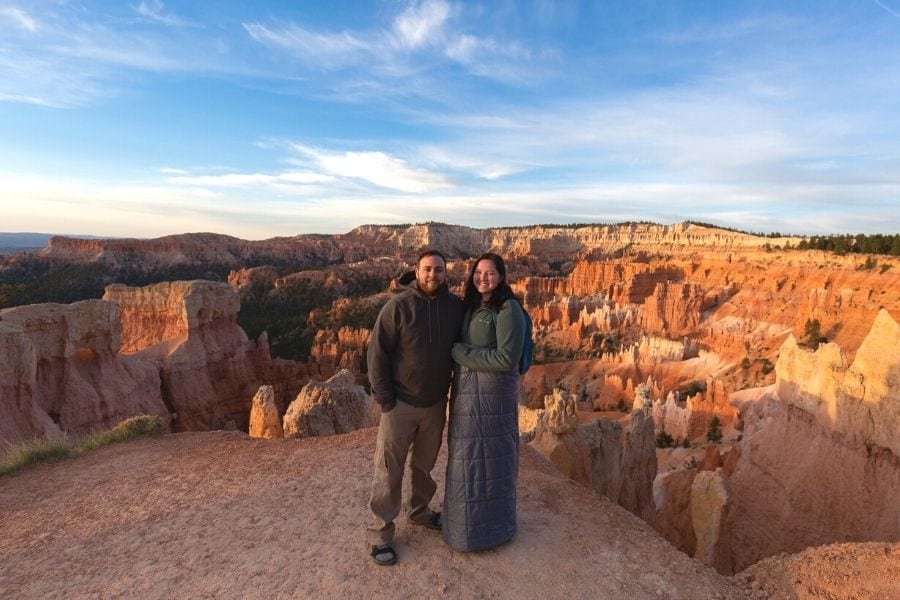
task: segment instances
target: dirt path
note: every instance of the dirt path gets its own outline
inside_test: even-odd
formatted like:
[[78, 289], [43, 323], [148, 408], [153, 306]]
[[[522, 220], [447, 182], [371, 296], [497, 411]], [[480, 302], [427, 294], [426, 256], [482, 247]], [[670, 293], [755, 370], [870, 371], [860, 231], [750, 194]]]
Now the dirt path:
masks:
[[[528, 447], [523, 452], [520, 479], [519, 514], [520, 532], [510, 544], [483, 553], [465, 554], [449, 550], [437, 533], [400, 522], [398, 528], [399, 564], [388, 568], [375, 566], [368, 556], [364, 528], [375, 430], [370, 428], [340, 437], [262, 442], [234, 432], [184, 433], [107, 447], [70, 461], [37, 467], [0, 480], [0, 598], [110, 598], [416, 597], [505, 598], [746, 598], [733, 581], [678, 552], [638, 518], [559, 475]], [[441, 495], [444, 455], [436, 470]]]

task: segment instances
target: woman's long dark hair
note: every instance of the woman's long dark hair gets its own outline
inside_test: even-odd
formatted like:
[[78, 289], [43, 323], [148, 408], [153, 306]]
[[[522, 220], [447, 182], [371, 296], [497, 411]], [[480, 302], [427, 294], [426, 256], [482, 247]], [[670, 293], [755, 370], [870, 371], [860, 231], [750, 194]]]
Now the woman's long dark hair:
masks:
[[515, 296], [507, 281], [505, 264], [502, 258], [494, 253], [484, 253], [473, 262], [465, 282], [464, 295], [463, 299], [465, 307], [473, 311], [482, 305], [482, 298], [474, 283], [474, 273], [480, 260], [490, 260], [495, 266], [498, 273], [502, 276], [502, 280], [492, 294], [490, 300], [486, 303], [493, 311], [499, 311], [505, 301]]

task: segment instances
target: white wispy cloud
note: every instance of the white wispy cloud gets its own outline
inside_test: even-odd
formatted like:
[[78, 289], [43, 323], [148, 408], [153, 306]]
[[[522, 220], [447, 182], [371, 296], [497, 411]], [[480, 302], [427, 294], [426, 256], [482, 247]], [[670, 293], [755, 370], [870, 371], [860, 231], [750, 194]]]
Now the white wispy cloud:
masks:
[[441, 42], [443, 37], [443, 28], [450, 14], [450, 7], [446, 2], [439, 0], [435, 1], [427, 1], [410, 6], [394, 19], [393, 28], [396, 42], [399, 46], [407, 48], [418, 48], [430, 44]]
[[150, 20], [167, 26], [176, 27], [192, 26], [190, 22], [176, 15], [166, 12], [163, 0], [142, 0], [135, 9], [138, 14]]
[[882, 2], [878, 0], [873, 0], [875, 4], [890, 14], [900, 19], [900, 13], [899, 11], [889, 7]]
[[254, 40], [287, 51], [293, 56], [314, 65], [318, 68], [333, 69], [356, 63], [364, 58], [373, 48], [372, 43], [349, 32], [329, 33], [314, 32], [294, 24], [288, 24], [280, 27], [268, 26], [258, 23], [243, 23], [244, 28]]
[[240, 187], [263, 186], [283, 187], [285, 185], [301, 185], [323, 183], [334, 181], [334, 177], [322, 174], [299, 171], [291, 171], [273, 175], [258, 173], [232, 173], [217, 175], [192, 176], [182, 175], [169, 178], [169, 183], [195, 186], [228, 187]]
[[416, 155], [427, 161], [443, 168], [472, 174], [479, 178], [489, 180], [495, 180], [526, 171], [533, 167], [535, 163], [517, 164], [510, 161], [508, 155], [484, 155], [481, 151], [471, 150], [467, 152], [434, 146], [425, 146], [417, 149]]
[[[240, 56], [229, 56], [218, 37], [197, 34], [198, 27], [183, 19], [162, 12], [162, 3], [144, 2], [128, 9], [148, 19], [169, 25], [165, 28], [134, 27], [135, 18], [124, 15], [113, 17], [65, 2], [53, 2], [42, 8], [39, 22], [29, 14], [17, 8], [0, 7], [0, 98], [11, 101], [61, 108], [84, 106], [118, 95], [136, 79], [135, 73], [181, 72], [186, 73], [243, 73], [248, 69]], [[16, 23], [18, 28], [4, 31], [4, 23]]]
[[[412, 3], [394, 17], [388, 25], [363, 31], [315, 31], [293, 22], [267, 24], [246, 21], [243, 25], [250, 36], [258, 42], [284, 52], [312, 69], [356, 69], [375, 78], [421, 78], [423, 69], [431, 68], [440, 61], [460, 65], [468, 72], [489, 79], [525, 82], [541, 73], [537, 64], [548, 59], [557, 60], [558, 54], [553, 48], [545, 48], [536, 53], [515, 40], [503, 41], [466, 30], [462, 7], [453, 7], [444, 0], [426, 0]], [[399, 90], [389, 87], [378, 87], [379, 91], [409, 92], [414, 86]]]
[[454, 186], [452, 181], [442, 174], [410, 166], [405, 160], [393, 157], [380, 151], [358, 152], [354, 151], [340, 152], [331, 152], [295, 143], [291, 149], [312, 161], [319, 169], [329, 174], [346, 178], [362, 179], [379, 187], [411, 193], [425, 193]]
[[11, 6], [0, 6], [0, 19], [10, 22], [20, 28], [31, 33], [37, 32], [39, 28], [39, 24], [37, 20], [32, 17], [29, 13], [17, 7]]

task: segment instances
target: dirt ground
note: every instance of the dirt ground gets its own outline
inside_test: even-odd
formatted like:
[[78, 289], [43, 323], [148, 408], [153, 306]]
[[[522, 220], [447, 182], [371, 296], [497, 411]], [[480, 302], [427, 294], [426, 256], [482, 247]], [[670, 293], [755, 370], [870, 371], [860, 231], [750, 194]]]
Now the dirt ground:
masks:
[[[399, 520], [397, 537], [398, 565], [380, 568], [370, 560], [364, 532], [375, 430], [368, 429], [341, 436], [300, 440], [257, 441], [237, 432], [182, 433], [106, 447], [68, 461], [35, 467], [0, 479], [0, 598], [407, 598], [440, 597], [473, 598], [734, 598], [763, 597], [779, 568], [727, 578], [677, 551], [634, 515], [564, 478], [528, 447], [523, 446], [519, 483], [519, 532], [512, 542], [490, 551], [468, 554], [449, 550], [438, 533]], [[435, 472], [441, 497], [445, 459], [443, 452]], [[868, 598], [873, 596], [799, 596]]]
[[836, 544], [808, 549], [793, 555], [783, 554], [765, 559], [748, 568], [736, 578], [744, 585], [763, 590], [767, 598], [795, 600], [828, 599], [879, 600], [900, 600], [900, 543], [869, 542]]

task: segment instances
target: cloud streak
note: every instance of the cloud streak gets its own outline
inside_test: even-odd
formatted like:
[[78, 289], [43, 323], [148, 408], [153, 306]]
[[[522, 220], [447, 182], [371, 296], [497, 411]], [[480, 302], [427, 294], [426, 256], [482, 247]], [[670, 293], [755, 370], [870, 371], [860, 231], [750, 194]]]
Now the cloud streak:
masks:
[[453, 186], [451, 180], [444, 175], [419, 168], [412, 167], [404, 160], [391, 156], [379, 151], [357, 152], [353, 151], [341, 152], [331, 152], [295, 143], [291, 148], [301, 156], [309, 160], [325, 173], [340, 177], [363, 180], [382, 188], [411, 193], [427, 193]]
[[0, 19], [7, 21], [30, 33], [36, 33], [39, 28], [38, 22], [27, 12], [19, 8], [11, 6], [0, 6]]

